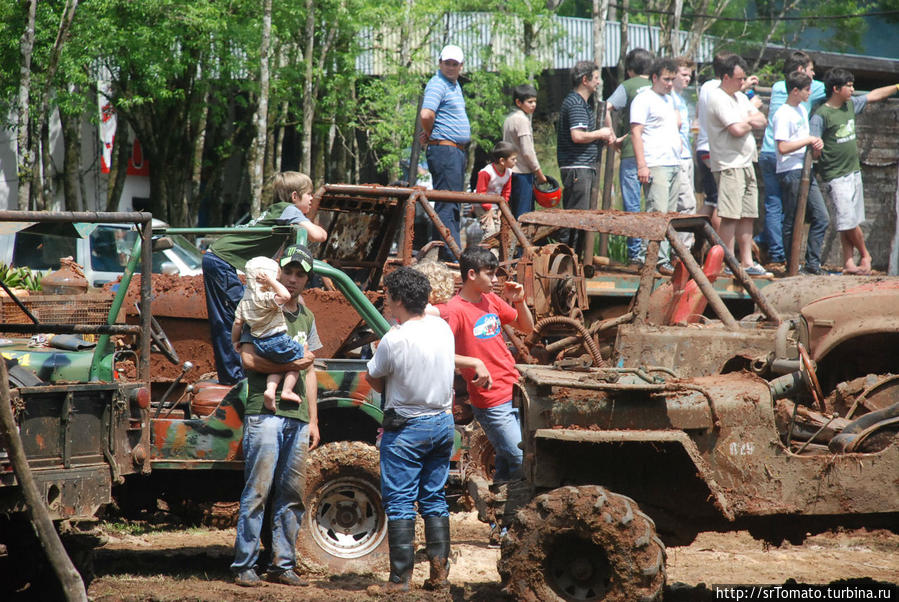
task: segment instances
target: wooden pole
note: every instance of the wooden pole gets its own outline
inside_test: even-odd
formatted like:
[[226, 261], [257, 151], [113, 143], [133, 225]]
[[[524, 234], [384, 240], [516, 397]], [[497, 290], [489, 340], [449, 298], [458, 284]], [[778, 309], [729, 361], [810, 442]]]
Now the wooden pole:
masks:
[[810, 185], [812, 162], [812, 156], [810, 148], [806, 148], [794, 220], [790, 254], [787, 269], [787, 276], [793, 276], [798, 275], [799, 259], [803, 233], [807, 201]]
[[[600, 71], [600, 80], [599, 85], [594, 93], [594, 100], [596, 104], [595, 115], [595, 125], [597, 129], [602, 128], [604, 124], [607, 108], [606, 103], [602, 102], [603, 92], [603, 85], [601, 75], [605, 59], [605, 27], [608, 16], [610, 0], [593, 0], [592, 7], [592, 25], [594, 62]], [[599, 183], [599, 169], [602, 164], [602, 155], [603, 146], [600, 146], [595, 165], [595, 176], [591, 190], [589, 207], [592, 211], [598, 207]], [[593, 262], [595, 239], [595, 234], [592, 230], [584, 233], [584, 266], [591, 266]], [[606, 148], [607, 154], [612, 151]]]
[[50, 517], [49, 511], [34, 481], [12, 412], [6, 362], [0, 359], [0, 434], [5, 442], [8, 454], [25, 499], [28, 516], [33, 525], [48, 559], [62, 586], [67, 601], [87, 602], [86, 590], [80, 575], [75, 568], [66, 552]]

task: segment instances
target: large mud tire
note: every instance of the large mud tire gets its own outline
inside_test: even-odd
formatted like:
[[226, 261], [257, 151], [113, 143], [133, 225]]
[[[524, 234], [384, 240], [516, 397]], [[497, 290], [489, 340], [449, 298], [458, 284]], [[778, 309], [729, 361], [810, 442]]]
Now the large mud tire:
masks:
[[575, 600], [601, 600], [609, 602], [627, 602], [660, 600], [666, 579], [664, 546], [656, 535], [654, 522], [641, 511], [633, 500], [597, 486], [561, 487], [539, 496], [518, 512], [503, 541], [498, 568], [507, 592], [516, 600], [538, 601]]
[[306, 487], [303, 498], [306, 510], [297, 541], [297, 561], [306, 569], [334, 574], [383, 570], [388, 564], [388, 547], [386, 533], [386, 519], [381, 498], [380, 485], [379, 454], [376, 448], [363, 442], [353, 441], [340, 441], [324, 445], [310, 452], [306, 466]]
[[477, 475], [492, 481], [495, 471], [496, 454], [494, 449], [482, 427], [474, 420], [467, 428], [468, 432], [467, 448], [464, 452], [464, 473], [466, 477], [470, 475]]

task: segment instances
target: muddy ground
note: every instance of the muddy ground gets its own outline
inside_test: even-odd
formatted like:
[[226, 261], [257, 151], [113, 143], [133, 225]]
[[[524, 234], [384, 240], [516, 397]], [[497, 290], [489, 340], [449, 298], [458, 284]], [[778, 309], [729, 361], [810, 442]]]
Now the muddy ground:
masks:
[[[311, 587], [301, 588], [270, 584], [247, 590], [231, 583], [228, 565], [232, 558], [234, 529], [189, 529], [168, 525], [155, 526], [110, 524], [106, 528], [110, 541], [96, 553], [96, 577], [89, 587], [89, 596], [96, 601], [129, 600], [195, 600], [215, 602], [230, 600], [371, 600], [365, 588], [385, 580], [387, 572], [338, 576], [310, 575]], [[715, 599], [708, 588], [716, 584], [782, 585], [790, 580], [811, 584], [850, 583], [891, 585], [899, 582], [899, 535], [886, 531], [855, 530], [830, 532], [809, 537], [802, 545], [767, 546], [745, 532], [701, 534], [691, 546], [668, 548], [668, 585], [664, 599], [683, 601]], [[397, 600], [471, 600], [488, 601], [504, 599], [495, 565], [500, 551], [487, 548], [488, 527], [478, 522], [474, 512], [455, 512], [451, 518], [455, 559], [450, 572], [452, 587], [448, 594], [436, 595], [419, 590], [405, 596], [391, 596]], [[418, 550], [414, 580], [419, 586], [426, 576], [423, 548]], [[898, 599], [899, 591], [893, 588], [892, 599]]]

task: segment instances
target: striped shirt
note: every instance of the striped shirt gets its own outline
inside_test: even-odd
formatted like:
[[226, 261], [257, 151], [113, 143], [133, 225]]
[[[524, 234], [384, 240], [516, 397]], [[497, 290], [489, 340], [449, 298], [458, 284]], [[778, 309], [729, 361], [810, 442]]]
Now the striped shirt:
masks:
[[595, 130], [595, 115], [592, 106], [588, 104], [578, 92], [572, 91], [565, 98], [562, 103], [557, 128], [557, 160], [560, 168], [578, 168], [582, 167], [593, 168], [598, 154], [598, 141], [579, 144], [572, 141], [571, 129], [581, 129], [587, 132]]
[[431, 135], [432, 140], [447, 140], [460, 144], [467, 144], [471, 138], [470, 124], [466, 113], [465, 102], [461, 87], [458, 82], [450, 82], [439, 70], [429, 81], [425, 89], [422, 108], [432, 110], [435, 114], [434, 126]]

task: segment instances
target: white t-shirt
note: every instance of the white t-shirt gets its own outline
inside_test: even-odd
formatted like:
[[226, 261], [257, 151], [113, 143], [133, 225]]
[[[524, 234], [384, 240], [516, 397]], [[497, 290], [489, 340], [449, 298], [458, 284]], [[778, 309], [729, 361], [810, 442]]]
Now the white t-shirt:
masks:
[[633, 99], [630, 110], [630, 123], [644, 125], [642, 135], [644, 158], [648, 167], [675, 166], [680, 164], [681, 140], [678, 125], [679, 115], [673, 96], [669, 94], [660, 95], [649, 87], [644, 87]]
[[803, 165], [806, 147], [802, 147], [786, 155], [782, 155], [776, 146], [779, 141], [794, 141], [810, 136], [808, 115], [807, 110], [801, 104], [795, 107], [785, 103], [775, 113], [772, 122], [773, 135], [775, 140], [776, 172], [781, 173], [801, 169]]
[[452, 409], [455, 344], [454, 337], [447, 323], [439, 317], [426, 315], [420, 319], [412, 319], [390, 330], [381, 340], [373, 357], [367, 364], [368, 373], [373, 377], [386, 379], [384, 409], [393, 408], [402, 416], [409, 417], [438, 414]]
[[704, 82], [701, 86], [697, 103], [697, 116], [699, 124], [699, 131], [697, 135], [696, 146], [696, 151], [709, 151], [709, 145], [706, 124], [706, 112], [708, 100], [708, 96], [711, 91], [720, 88], [720, 80], [715, 79]]
[[732, 124], [746, 120], [749, 113], [756, 111], [744, 93], [738, 92], [732, 96], [719, 88], [709, 91], [706, 109], [706, 124], [709, 141], [710, 169], [714, 172], [732, 168], [750, 167], [757, 155], [755, 139], [751, 130], [739, 137], [733, 136], [727, 128]]

